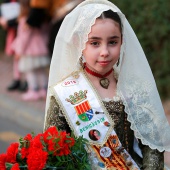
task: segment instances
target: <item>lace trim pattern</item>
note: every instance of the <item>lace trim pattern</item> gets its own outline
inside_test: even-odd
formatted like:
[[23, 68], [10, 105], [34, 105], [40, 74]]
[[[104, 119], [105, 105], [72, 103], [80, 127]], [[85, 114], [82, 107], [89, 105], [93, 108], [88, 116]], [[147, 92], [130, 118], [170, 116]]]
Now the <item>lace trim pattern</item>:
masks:
[[[125, 107], [125, 111], [128, 115], [127, 119], [131, 122], [131, 128], [135, 133], [136, 138], [137, 138], [141, 139], [142, 143], [149, 146], [153, 149], [158, 149], [158, 146], [162, 146], [161, 139], [161, 135], [157, 129], [161, 128], [160, 125], [163, 125], [165, 122], [160, 123], [161, 119], [158, 114], [157, 110], [155, 110], [151, 104], [152, 103], [149, 94], [151, 94], [152, 88], [153, 88], [150, 82], [141, 82], [139, 81], [133, 82], [133, 78], [130, 78], [127, 80], [132, 82], [126, 84], [131, 84], [131, 86], [127, 86], [125, 87], [126, 91], [124, 97], [122, 94], [120, 90], [119, 91], [119, 96], [120, 94], [122, 100]], [[163, 151], [164, 149], [163, 147], [159, 147], [159, 151]], [[158, 141], [157, 145], [154, 145], [155, 141]]]

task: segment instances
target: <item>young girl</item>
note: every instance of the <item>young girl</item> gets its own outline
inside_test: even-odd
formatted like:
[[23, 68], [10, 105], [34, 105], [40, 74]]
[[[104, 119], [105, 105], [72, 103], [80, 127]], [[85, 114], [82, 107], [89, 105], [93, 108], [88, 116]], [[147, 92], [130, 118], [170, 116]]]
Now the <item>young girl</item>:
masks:
[[[170, 151], [170, 127], [166, 119], [158, 93], [153, 76], [150, 69], [144, 53], [131, 27], [123, 14], [115, 5], [108, 1], [104, 0], [86, 0], [75, 8], [71, 13], [66, 16], [57, 35], [50, 69], [49, 86], [46, 109], [47, 113], [45, 117], [45, 129], [51, 126], [57, 126], [60, 130], [72, 131], [77, 136], [82, 136], [89, 141], [86, 147], [91, 165], [91, 169], [99, 170], [104, 169], [108, 170], [119, 169], [123, 170], [127, 169], [134, 170], [142, 169], [153, 170], [163, 170], [164, 166], [163, 150]], [[91, 132], [95, 130], [100, 134], [100, 138], [94, 140], [91, 136]]]
[[30, 9], [29, 4], [29, 0], [20, 0], [21, 10], [21, 12], [18, 21], [19, 23], [17, 32], [17, 36], [13, 44], [13, 50], [14, 48], [16, 58], [18, 58], [19, 62], [19, 66], [20, 72], [22, 72], [25, 76], [28, 83], [28, 91], [22, 96], [23, 100], [35, 100], [46, 97], [47, 79], [47, 73], [46, 68], [49, 64], [49, 54], [47, 46], [48, 40], [48, 35], [49, 27], [47, 24], [43, 24], [40, 28], [32, 28], [27, 26], [26, 22], [29, 12]]

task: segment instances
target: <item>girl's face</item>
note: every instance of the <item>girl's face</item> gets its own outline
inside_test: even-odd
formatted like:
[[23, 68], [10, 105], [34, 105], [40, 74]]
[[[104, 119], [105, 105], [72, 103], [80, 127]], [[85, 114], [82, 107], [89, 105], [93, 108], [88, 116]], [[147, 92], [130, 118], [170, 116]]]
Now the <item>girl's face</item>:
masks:
[[94, 136], [98, 138], [99, 136], [99, 135], [97, 131], [94, 131]]
[[106, 18], [108, 19], [96, 19], [95, 23], [92, 27], [91, 31], [88, 36], [88, 40], [86, 43], [86, 47], [83, 51], [83, 55], [85, 58], [87, 66], [92, 70], [97, 72], [103, 74], [110, 70], [117, 61], [119, 57], [120, 53], [121, 41], [121, 33], [119, 24], [111, 19]]

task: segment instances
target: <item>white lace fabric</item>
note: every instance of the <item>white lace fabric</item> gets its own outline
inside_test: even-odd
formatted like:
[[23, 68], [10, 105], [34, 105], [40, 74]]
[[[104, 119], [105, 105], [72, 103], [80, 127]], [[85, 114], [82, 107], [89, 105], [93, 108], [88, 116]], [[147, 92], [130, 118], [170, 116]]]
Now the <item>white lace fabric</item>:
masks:
[[[136, 138], [141, 139], [142, 143], [149, 146], [153, 149], [157, 149], [160, 151], [170, 151], [170, 126], [166, 118], [162, 105], [152, 73], [142, 48], [134, 32], [124, 15], [114, 4], [106, 0], [86, 0], [79, 5], [70, 13], [66, 16], [61, 26], [55, 41], [53, 56], [51, 62], [49, 78], [49, 86], [54, 85], [72, 72], [80, 68], [79, 61], [88, 38], [92, 26], [95, 22], [96, 18], [100, 16], [102, 12], [110, 9], [115, 12], [117, 12], [121, 19], [122, 27], [123, 42], [121, 48], [120, 59], [120, 63], [118, 67], [114, 66], [114, 69], [118, 75], [117, 90], [125, 106], [125, 110], [128, 115], [128, 119], [131, 123], [131, 129], [134, 131]], [[51, 95], [48, 91], [46, 106], [46, 112], [47, 112]]]

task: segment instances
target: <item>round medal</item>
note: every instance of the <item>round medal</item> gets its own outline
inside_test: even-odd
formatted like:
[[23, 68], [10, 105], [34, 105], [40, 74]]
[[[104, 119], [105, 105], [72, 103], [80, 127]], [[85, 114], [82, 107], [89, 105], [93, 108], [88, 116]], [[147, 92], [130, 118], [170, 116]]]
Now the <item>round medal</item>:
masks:
[[110, 148], [108, 147], [102, 147], [100, 150], [100, 155], [105, 158], [110, 157], [112, 152]]

